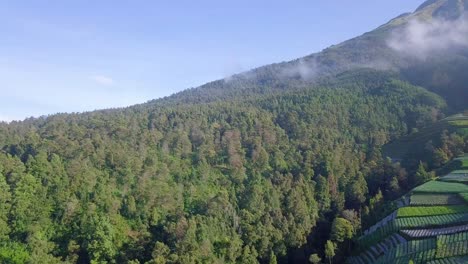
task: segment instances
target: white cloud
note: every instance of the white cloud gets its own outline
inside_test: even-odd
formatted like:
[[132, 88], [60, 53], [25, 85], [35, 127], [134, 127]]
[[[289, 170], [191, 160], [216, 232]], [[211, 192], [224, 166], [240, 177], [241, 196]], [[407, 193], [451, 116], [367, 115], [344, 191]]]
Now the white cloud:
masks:
[[393, 49], [404, 54], [422, 59], [423, 59], [435, 52], [446, 51], [446, 50], [458, 47], [468, 47], [468, 18], [465, 14], [458, 19], [450, 21], [438, 19], [427, 22], [415, 19], [409, 22], [403, 29], [395, 31], [388, 41], [388, 45]]
[[113, 79], [109, 77], [102, 75], [95, 75], [90, 78], [99, 84], [107, 86], [113, 85], [115, 83]]

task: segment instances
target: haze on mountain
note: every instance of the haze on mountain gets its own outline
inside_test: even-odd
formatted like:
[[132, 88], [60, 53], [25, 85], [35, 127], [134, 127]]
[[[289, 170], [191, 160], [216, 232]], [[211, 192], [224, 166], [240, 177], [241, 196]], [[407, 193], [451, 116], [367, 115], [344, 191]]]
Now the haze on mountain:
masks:
[[422, 86], [441, 95], [451, 102], [451, 106], [458, 110], [462, 109], [466, 104], [468, 89], [466, 89], [467, 78], [464, 73], [467, 65], [468, 31], [468, 20], [466, 12], [467, 1], [459, 0], [450, 0], [446, 1], [426, 1], [412, 13], [403, 14], [374, 30], [363, 35], [328, 48], [321, 52], [303, 57], [293, 61], [273, 64], [240, 74], [202, 86], [201, 91], [197, 90], [197, 94], [205, 94], [209, 101], [216, 98], [213, 94], [223, 93], [226, 98], [239, 89], [248, 89], [259, 85], [269, 86], [263, 91], [268, 92], [276, 90], [283, 90], [284, 83], [296, 82], [296, 86], [313, 83], [326, 76], [332, 76], [345, 71], [360, 68], [367, 68], [397, 73], [401, 78], [414, 84]]
[[402, 15], [363, 35], [296, 60], [265, 66], [146, 103], [125, 108], [95, 111], [79, 114], [59, 114], [0, 125], [0, 263], [302, 263], [326, 261], [343, 264], [354, 248], [353, 237], [393, 209], [391, 201], [432, 176], [427, 171], [438, 169], [450, 160], [468, 150], [468, 136], [465, 130], [448, 130], [422, 141], [420, 155], [406, 158], [395, 164], [381, 150], [388, 143], [431, 127], [446, 116], [466, 110], [468, 58], [466, 12], [468, 1], [452, 0], [430, 0], [421, 5], [415, 12]]

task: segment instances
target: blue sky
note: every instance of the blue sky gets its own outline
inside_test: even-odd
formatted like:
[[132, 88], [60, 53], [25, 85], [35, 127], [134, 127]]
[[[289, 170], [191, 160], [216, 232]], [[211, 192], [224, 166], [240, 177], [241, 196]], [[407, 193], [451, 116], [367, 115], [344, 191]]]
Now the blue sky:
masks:
[[184, 89], [196, 86], [262, 65], [294, 59], [312, 53], [370, 30], [405, 12], [412, 11], [423, 1], [409, 0], [359, 0], [355, 1], [337, 0], [302, 0], [298, 1], [252, 0], [221, 1], [211, 0], [186, 1], [134, 0], [84, 0], [12, 1], [0, 0], [0, 73], [2, 101], [0, 105], [0, 120], [8, 121], [62, 112], [79, 112], [105, 108], [126, 106], [165, 96]]

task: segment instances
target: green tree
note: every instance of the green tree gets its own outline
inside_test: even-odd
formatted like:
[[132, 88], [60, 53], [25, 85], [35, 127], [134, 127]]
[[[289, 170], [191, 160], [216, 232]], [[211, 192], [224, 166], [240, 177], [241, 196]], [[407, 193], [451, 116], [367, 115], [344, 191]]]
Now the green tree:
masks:
[[8, 216], [10, 211], [11, 205], [11, 197], [10, 188], [5, 179], [5, 178], [1, 172], [1, 166], [0, 169], [0, 242], [6, 241], [10, 238], [8, 237], [10, 230], [10, 228], [8, 224]]
[[335, 255], [335, 245], [332, 241], [328, 240], [325, 245], [325, 255], [329, 261], [330, 264], [332, 263], [332, 260]]
[[321, 212], [324, 212], [330, 209], [331, 204], [330, 191], [329, 185], [327, 179], [320, 175], [317, 178], [316, 196], [319, 206]]
[[309, 262], [313, 264], [319, 264], [321, 261], [321, 259], [318, 254], [311, 254], [309, 257]]
[[271, 252], [269, 260], [269, 264], [277, 264], [277, 260], [276, 255], [272, 252]]
[[430, 180], [434, 177], [434, 174], [426, 171], [424, 164], [421, 162], [420, 162], [417, 170], [414, 177], [415, 177], [415, 183], [418, 185], [426, 182]]
[[331, 233], [331, 239], [337, 242], [343, 242], [347, 239], [351, 239], [353, 235], [354, 230], [353, 226], [351, 222], [345, 219], [340, 217], [336, 217], [333, 222], [332, 224]]

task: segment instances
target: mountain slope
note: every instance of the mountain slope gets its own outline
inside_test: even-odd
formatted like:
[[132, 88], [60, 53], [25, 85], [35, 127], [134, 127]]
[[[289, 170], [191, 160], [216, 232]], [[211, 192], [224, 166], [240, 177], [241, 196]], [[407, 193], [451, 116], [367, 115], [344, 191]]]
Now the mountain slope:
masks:
[[[399, 165], [390, 163], [381, 153], [382, 146], [388, 142], [428, 126], [443, 117], [449, 107], [460, 109], [458, 102], [466, 102], [465, 94], [459, 93], [466, 68], [463, 46], [448, 53], [440, 49], [423, 58], [410, 56], [390, 44], [395, 35], [403, 37], [414, 16], [435, 21], [442, 16], [458, 23], [453, 6], [461, 10], [460, 1], [429, 1], [414, 13], [404, 15], [367, 34], [295, 61], [270, 65], [144, 104], [121, 109], [112, 109], [79, 114], [63, 114], [0, 125], [0, 263], [250, 263], [306, 263], [312, 253], [325, 258], [324, 244], [338, 247], [336, 256], [327, 256], [341, 263], [346, 257], [350, 235], [361, 226], [360, 217], [369, 218], [382, 200], [392, 199], [408, 190], [419, 178]], [[443, 76], [454, 83], [439, 90], [440, 79], [425, 76], [437, 74]], [[446, 155], [459, 140], [455, 136], [447, 148]], [[340, 223], [347, 231], [345, 235], [337, 231]], [[414, 84], [426, 84], [434, 93]], [[466, 148], [466, 141], [462, 140], [461, 148]]]
[[425, 2], [415, 12], [402, 15], [374, 30], [363, 35], [328, 48], [318, 53], [312, 54], [296, 60], [274, 64], [262, 67], [221, 80], [209, 83], [198, 88], [182, 92], [171, 98], [185, 102], [200, 100], [205, 101], [221, 100], [251, 94], [263, 94], [320, 83], [327, 76], [333, 76], [342, 72], [360, 68], [370, 68], [385, 71], [392, 71], [399, 74], [400, 78], [433, 91], [446, 98], [453, 111], [458, 112], [464, 110], [465, 103], [468, 99], [468, 78], [465, 73], [468, 68], [468, 29], [465, 15], [467, 2], [460, 0], [439, 0]]

